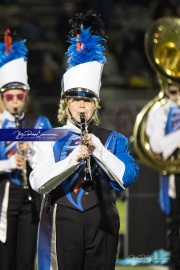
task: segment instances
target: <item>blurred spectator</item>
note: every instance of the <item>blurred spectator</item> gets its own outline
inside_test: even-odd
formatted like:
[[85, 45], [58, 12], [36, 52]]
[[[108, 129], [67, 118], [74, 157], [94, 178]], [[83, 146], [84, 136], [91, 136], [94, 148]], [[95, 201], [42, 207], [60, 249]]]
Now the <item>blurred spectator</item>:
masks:
[[110, 26], [111, 28], [113, 12], [114, 4], [114, 0], [105, 0], [107, 1], [101, 0], [90, 0], [89, 3], [94, 11], [101, 14], [102, 16], [102, 18], [105, 23], [105, 27], [106, 31]]
[[44, 94], [48, 96], [56, 95], [57, 97], [57, 93], [59, 95], [60, 82], [61, 74], [63, 74], [63, 70], [60, 64], [57, 62], [56, 55], [49, 51], [46, 51], [43, 56], [43, 60], [41, 70], [41, 76], [42, 82], [41, 80], [42, 91], [43, 93], [41, 94]]
[[109, 65], [104, 65], [103, 72], [102, 80], [103, 84], [114, 86], [119, 85], [123, 85], [124, 83], [124, 79], [121, 75], [119, 71], [117, 58], [115, 56], [112, 52], [107, 49], [106, 50], [106, 56], [108, 64]]
[[69, 45], [67, 42], [67, 36], [70, 29], [69, 26], [69, 20], [77, 11], [77, 5], [71, 1], [67, 1], [62, 4], [62, 13], [58, 20], [56, 30], [58, 39], [59, 39], [62, 44], [63, 48], [63, 51], [66, 51]]
[[157, 19], [161, 17], [168, 16], [176, 16], [178, 15], [177, 10], [177, 5], [179, 5], [178, 0], [176, 4], [176, 0], [175, 1], [163, 0], [157, 0], [156, 4], [156, 8], [154, 14], [153, 19]]
[[5, 29], [9, 27], [10, 27], [10, 21], [11, 23], [10, 15], [7, 8], [6, 8], [2, 6], [0, 6], [0, 30], [3, 34], [4, 33]]
[[133, 88], [149, 88], [153, 87], [151, 81], [153, 81], [152, 76], [154, 76], [152, 69], [148, 63], [145, 53], [144, 44], [144, 31], [142, 31], [135, 29], [129, 29], [126, 33], [125, 37], [122, 41], [122, 45], [121, 50], [117, 56], [118, 58], [119, 70], [123, 77], [125, 78], [127, 86]]
[[21, 23], [19, 29], [19, 33], [22, 38], [26, 38], [28, 41], [29, 42], [41, 41], [43, 37], [43, 32], [39, 23], [37, 16], [33, 16], [35, 15], [27, 9], [22, 9], [21, 14]]
[[1, 0], [1, 4], [5, 6], [11, 5], [14, 4], [12, 5], [17, 4], [17, 0]]

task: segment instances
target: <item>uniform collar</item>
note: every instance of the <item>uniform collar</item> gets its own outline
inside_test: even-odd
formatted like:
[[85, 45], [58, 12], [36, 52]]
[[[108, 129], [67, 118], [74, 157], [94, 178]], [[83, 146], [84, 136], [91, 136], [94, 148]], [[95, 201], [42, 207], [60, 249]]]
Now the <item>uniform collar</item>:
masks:
[[63, 128], [72, 130], [74, 132], [80, 134], [81, 132], [81, 130], [77, 127], [69, 120], [68, 119], [66, 125], [63, 126]]
[[180, 107], [177, 105], [178, 104], [173, 101], [169, 99], [167, 102], [167, 105], [170, 107]]
[[[0, 116], [0, 119], [5, 120], [6, 119], [12, 122], [16, 121], [15, 120], [14, 116], [8, 111], [7, 112], [6, 108]], [[20, 121], [21, 120], [23, 119], [25, 114], [23, 113], [25, 112], [23, 112], [20, 117]]]

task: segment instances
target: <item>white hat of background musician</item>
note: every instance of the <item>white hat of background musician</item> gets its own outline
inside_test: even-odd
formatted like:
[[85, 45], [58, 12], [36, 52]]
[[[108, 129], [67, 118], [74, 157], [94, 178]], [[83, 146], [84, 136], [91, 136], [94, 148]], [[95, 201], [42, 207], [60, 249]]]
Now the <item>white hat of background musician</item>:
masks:
[[29, 90], [28, 82], [27, 69], [27, 62], [23, 59], [25, 58], [18, 58], [20, 59], [13, 60], [7, 63], [2, 67], [0, 69], [0, 91], [3, 92], [9, 89], [13, 89], [14, 88], [18, 89], [19, 88], [23, 90]]
[[27, 65], [27, 58], [26, 60], [27, 49], [25, 45], [26, 40], [24, 40], [12, 42], [12, 39], [10, 35], [10, 31], [8, 28], [5, 32], [5, 42], [0, 42], [0, 93], [2, 93], [10, 89], [23, 89], [21, 90], [27, 91], [30, 89], [28, 84]]

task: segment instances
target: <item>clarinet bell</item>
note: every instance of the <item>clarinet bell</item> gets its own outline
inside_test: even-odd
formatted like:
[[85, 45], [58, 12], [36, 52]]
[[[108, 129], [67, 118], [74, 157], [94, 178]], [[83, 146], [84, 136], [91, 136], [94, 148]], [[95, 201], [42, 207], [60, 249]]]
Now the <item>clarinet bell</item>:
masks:
[[28, 187], [23, 187], [24, 197], [24, 202], [27, 203], [31, 203], [32, 202], [32, 198], [30, 194], [29, 189]]
[[96, 183], [95, 181], [91, 180], [84, 180], [81, 185], [81, 187], [84, 191], [89, 192], [93, 191], [95, 189]]

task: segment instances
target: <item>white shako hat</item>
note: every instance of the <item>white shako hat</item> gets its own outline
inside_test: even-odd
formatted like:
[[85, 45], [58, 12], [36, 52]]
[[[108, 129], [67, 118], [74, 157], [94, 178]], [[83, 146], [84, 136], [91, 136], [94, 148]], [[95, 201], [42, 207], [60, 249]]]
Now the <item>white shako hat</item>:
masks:
[[[71, 37], [69, 41], [71, 44], [68, 49], [67, 53], [69, 66], [67, 70], [64, 74], [62, 80], [61, 98], [70, 97], [81, 97], [91, 99], [99, 100], [100, 96], [101, 80], [102, 73], [104, 64], [107, 63], [105, 55], [105, 49], [101, 42], [106, 42], [105, 36], [103, 28], [103, 23], [100, 17], [90, 11], [85, 14], [81, 13], [76, 14], [70, 21], [72, 28], [70, 32], [70, 37]], [[86, 24], [90, 27], [85, 28]]]
[[13, 89], [20, 89], [25, 91], [29, 91], [30, 88], [28, 83], [27, 66], [27, 60], [26, 56], [27, 52], [27, 49], [25, 45], [26, 40], [24, 40], [12, 42], [12, 38], [10, 35], [10, 31], [8, 28], [5, 32], [4, 37], [4, 42], [0, 42], [0, 93], [2, 93], [8, 90]]
[[89, 62], [77, 65], [77, 66], [71, 68], [63, 75], [62, 86], [62, 96], [71, 97], [83, 97], [93, 99], [99, 99], [100, 90], [101, 84], [101, 76], [103, 68], [103, 64], [100, 63], [96, 61], [92, 61], [94, 62]]

